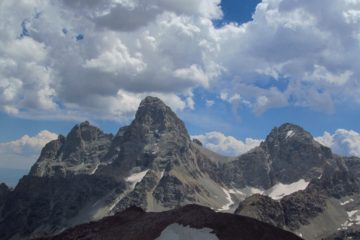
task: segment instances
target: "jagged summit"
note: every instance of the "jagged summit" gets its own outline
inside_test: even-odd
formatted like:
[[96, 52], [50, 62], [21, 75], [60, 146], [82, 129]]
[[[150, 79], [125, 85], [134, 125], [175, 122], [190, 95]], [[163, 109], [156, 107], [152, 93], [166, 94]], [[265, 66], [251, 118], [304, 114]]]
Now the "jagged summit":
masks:
[[286, 123], [278, 127], [273, 129], [264, 142], [259, 146], [271, 157], [269, 158], [272, 168], [271, 178], [279, 180], [282, 182], [291, 182], [301, 177], [312, 178], [320, 175], [322, 168], [327, 164], [332, 164], [332, 161], [329, 163], [329, 159], [333, 158], [331, 150], [315, 141], [312, 135], [301, 127], [290, 123]]
[[45, 146], [41, 153], [40, 157], [31, 169], [30, 175], [35, 176], [60, 176], [82, 174], [90, 174], [95, 170], [103, 158], [108, 149], [113, 138], [112, 134], [105, 134], [98, 128], [92, 125], [87, 121], [75, 125], [66, 137], [59, 135], [58, 139], [52, 141]]
[[313, 141], [313, 137], [310, 133], [306, 131], [301, 127], [297, 125], [290, 123], [285, 123], [278, 127], [275, 127], [266, 138], [266, 142], [270, 144], [273, 143], [286, 142], [290, 140], [293, 140], [305, 142], [311, 142]]
[[100, 167], [96, 174], [109, 175], [118, 178], [125, 174], [135, 169], [139, 169], [145, 171], [146, 169], [153, 168], [158, 170], [169, 169], [176, 163], [180, 161], [186, 162], [190, 151], [191, 139], [184, 124], [170, 108], [163, 101], [156, 97], [147, 96], [140, 104], [134, 119], [129, 126], [120, 128], [114, 139], [106, 157], [108, 162], [112, 162], [109, 165]]
[[146, 132], [157, 132], [174, 131], [180, 134], [184, 134], [188, 136], [188, 133], [184, 124], [171, 109], [171, 108], [166, 105], [163, 101], [156, 97], [149, 96], [142, 100], [136, 113], [135, 118], [130, 127], [138, 127], [142, 128]]
[[68, 135], [67, 134], [66, 140], [71, 142], [74, 146], [71, 147], [79, 147], [79, 145], [83, 145], [87, 143], [88, 142], [95, 141], [104, 137], [111, 139], [113, 135], [109, 134], [106, 134], [98, 128], [92, 125], [87, 121], [85, 121], [81, 123], [74, 126]]
[[164, 108], [167, 107], [166, 105], [160, 98], [151, 96], [148, 96], [144, 98], [141, 102], [139, 106], [139, 108], [145, 107], [147, 106], [164, 107]]

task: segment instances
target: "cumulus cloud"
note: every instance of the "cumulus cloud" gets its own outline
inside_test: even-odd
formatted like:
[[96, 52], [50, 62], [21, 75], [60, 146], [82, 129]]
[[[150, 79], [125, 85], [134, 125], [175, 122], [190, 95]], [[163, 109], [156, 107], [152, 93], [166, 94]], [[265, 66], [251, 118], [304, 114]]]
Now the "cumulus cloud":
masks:
[[[359, 70], [355, 67], [359, 62], [359, 56], [355, 53], [360, 50], [359, 37], [360, 29], [359, 24], [355, 24], [357, 17], [356, 10], [360, 9], [360, 3], [356, 1], [346, 1], [340, 0], [332, 1], [326, 4], [319, 0], [307, 0], [303, 1], [291, 0], [263, 0], [257, 7], [252, 21], [242, 25], [229, 24], [218, 30], [222, 50], [219, 56], [219, 61], [234, 78], [233, 88], [229, 95], [239, 92], [242, 97], [251, 102], [250, 106], [256, 113], [260, 113], [269, 108], [280, 107], [290, 104], [328, 112], [334, 111], [336, 105], [346, 102], [359, 102], [358, 88]], [[251, 95], [259, 96], [251, 99]], [[232, 56], [237, 56], [236, 62]], [[286, 80], [286, 84], [280, 82]]]
[[[54, 3], [42, 0], [20, 1], [15, 2], [7, 0], [1, 6], [1, 20], [8, 23], [0, 26], [3, 33], [0, 39], [0, 71], [1, 111], [21, 117], [44, 118], [51, 116], [53, 118], [81, 118], [91, 116], [122, 120], [134, 113], [136, 107], [125, 107], [134, 103], [134, 97], [138, 103], [139, 98], [148, 95], [162, 96], [175, 109], [194, 108], [193, 94], [192, 90], [197, 87], [208, 87], [210, 82], [220, 73], [220, 67], [209, 58], [214, 38], [208, 34], [211, 20], [222, 15], [218, 0], [189, 2], [167, 1], [156, 0], [152, 1], [61, 1]], [[140, 15], [146, 18], [141, 22], [132, 21], [139, 18], [139, 11], [144, 11]], [[119, 20], [119, 16], [127, 16], [127, 22]], [[128, 15], [118, 13], [125, 10]], [[147, 18], [145, 14], [157, 16]], [[128, 25], [126, 29], [118, 24]], [[133, 97], [121, 97], [125, 95]]]
[[360, 3], [356, 1], [335, 0], [325, 4], [320, 0], [263, 0], [257, 7], [252, 21], [242, 24], [228, 23], [215, 28], [213, 20], [222, 19], [221, 0], [178, 1], [172, 0], [84, 0], [74, 1], [66, 0], [51, 2], [44, 0], [23, 0], [17, 1], [3, 0], [0, 10], [0, 21], [7, 23], [0, 25], [0, 111], [20, 117], [43, 118], [78, 118], [93, 116], [121, 121], [134, 114], [134, 107], [128, 107], [141, 96], [153, 94], [166, 97], [180, 109], [195, 109], [193, 96], [196, 88], [227, 93], [226, 101], [232, 104], [243, 105], [252, 109], [258, 115], [270, 108], [276, 108], [292, 105], [330, 112], [335, 111], [338, 104], [350, 102], [360, 104], [359, 71], [360, 58], [358, 54], [360, 43], [359, 9]]
[[329, 147], [336, 153], [340, 155], [349, 156], [355, 156], [360, 157], [360, 134], [357, 132], [352, 130], [338, 129], [332, 134], [328, 132], [325, 132], [323, 136], [317, 137], [316, 140], [322, 144]]
[[12, 141], [8, 142], [0, 143], [0, 167], [6, 168], [23, 169], [29, 169], [31, 165], [35, 162], [39, 155], [41, 150], [44, 146], [44, 145], [52, 140], [57, 139], [58, 135], [46, 130], [44, 130], [33, 136], [24, 135], [19, 139]]
[[262, 140], [257, 139], [247, 138], [243, 141], [237, 139], [231, 136], [227, 136], [220, 132], [213, 131], [215, 132], [204, 133], [206, 134], [200, 135], [192, 136], [192, 138], [200, 140], [204, 146], [210, 149], [215, 152], [228, 156], [237, 156], [246, 152], [260, 145]]

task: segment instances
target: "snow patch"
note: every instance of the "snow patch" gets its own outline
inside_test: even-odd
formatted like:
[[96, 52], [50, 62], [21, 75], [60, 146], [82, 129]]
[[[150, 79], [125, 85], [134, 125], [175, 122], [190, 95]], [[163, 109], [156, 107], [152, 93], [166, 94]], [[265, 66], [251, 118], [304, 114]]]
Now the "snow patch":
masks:
[[286, 135], [286, 139], [290, 138], [295, 135], [295, 132], [293, 130], [289, 130]]
[[[252, 195], [257, 194], [263, 194], [264, 192], [263, 190], [251, 187], [245, 187], [247, 188], [239, 189], [229, 189], [221, 188], [222, 190], [225, 194], [225, 196], [228, 202], [225, 205], [215, 211], [228, 211], [230, 210], [232, 205], [235, 203], [233, 200], [231, 195], [234, 195], [237, 200], [241, 200], [241, 201]], [[218, 196], [215, 196], [215, 198], [218, 198]]]
[[264, 193], [273, 199], [275, 200], [279, 200], [286, 196], [298, 191], [306, 189], [307, 185], [308, 187], [309, 182], [305, 181], [304, 179], [300, 179], [299, 181], [289, 184], [278, 183]]
[[115, 198], [115, 199], [111, 205], [109, 206], [108, 211], [109, 212], [111, 212], [121, 200], [125, 197], [128, 192], [124, 192], [120, 194]]
[[[228, 202], [216, 211], [228, 211], [234, 203], [231, 194], [238, 200], [242, 201], [251, 196], [255, 194], [259, 194], [268, 196], [274, 200], [279, 200], [286, 196], [298, 191], [306, 189], [309, 183], [303, 179], [300, 179], [299, 181], [289, 184], [278, 183], [271, 188], [267, 190], [260, 189], [252, 187], [246, 187], [241, 189], [237, 189], [233, 188], [229, 189], [221, 188], [224, 193], [226, 198]], [[214, 197], [217, 198], [217, 196]]]
[[[226, 195], [226, 198], [229, 200], [231, 194], [235, 195], [239, 200], [243, 200], [255, 194], [259, 194], [268, 196], [275, 200], [279, 200], [286, 196], [298, 191], [306, 189], [309, 183], [303, 179], [300, 179], [299, 181], [289, 184], [278, 183], [271, 188], [267, 190], [260, 189], [252, 187], [248, 187], [240, 189], [229, 189], [229, 190], [222, 188], [222, 189]], [[229, 204], [233, 204], [234, 203], [229, 201], [229, 203], [219, 210], [228, 210]]]
[[211, 233], [215, 230], [208, 228], [196, 229], [189, 226], [183, 226], [179, 224], [175, 223], [166, 227], [161, 233], [161, 235], [155, 240], [219, 240], [217, 236], [213, 233]]
[[142, 180], [145, 176], [149, 170], [149, 169], [138, 173], [135, 173], [126, 178], [125, 181], [130, 183], [131, 185], [131, 189], [133, 189], [136, 185], [138, 183], [142, 181]]
[[339, 204], [343, 206], [348, 204], [349, 203], [354, 201], [354, 199], [350, 199], [348, 200], [343, 202], [339, 202], [341, 203]]
[[222, 188], [222, 189], [226, 196], [226, 198], [228, 201], [228, 203], [224, 205], [221, 209], [218, 210], [220, 211], [225, 211], [230, 210], [230, 208], [234, 203], [230, 194], [231, 192], [228, 190], [224, 188]]
[[134, 189], [137, 183], [141, 182], [149, 170], [149, 169], [144, 171], [136, 173], [135, 173], [126, 178], [125, 179], [126, 182], [130, 183], [130, 188], [127, 189], [122, 193], [117, 196], [113, 202], [109, 207], [109, 211], [112, 211], [121, 200], [129, 193]]
[[244, 199], [252, 195], [257, 194], [263, 194], [264, 192], [265, 191], [257, 188], [251, 187], [247, 187], [239, 190], [237, 189], [231, 189], [230, 188], [229, 193], [234, 194], [238, 196], [242, 199]]
[[349, 217], [347, 221], [346, 221], [342, 224], [340, 229], [345, 230], [349, 227], [353, 226], [354, 225], [360, 225], [360, 210], [352, 210], [354, 211], [349, 211], [347, 212], [348, 216]]
[[165, 171], [166, 170], [162, 170], [160, 177], [159, 181], [160, 180], [163, 178]]
[[95, 167], [90, 174], [91, 175], [95, 174], [95, 173], [97, 170], [100, 164], [99, 162]]
[[352, 211], [347, 212], [347, 213], [349, 217], [350, 218], [351, 218], [356, 214], [357, 214], [358, 211], [356, 210]]

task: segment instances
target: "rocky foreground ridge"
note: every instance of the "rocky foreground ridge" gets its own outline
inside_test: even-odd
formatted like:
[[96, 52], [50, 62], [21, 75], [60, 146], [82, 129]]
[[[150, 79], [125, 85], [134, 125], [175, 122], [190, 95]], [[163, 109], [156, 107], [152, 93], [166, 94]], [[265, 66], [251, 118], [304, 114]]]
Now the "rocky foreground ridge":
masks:
[[164, 212], [145, 212], [140, 208], [132, 207], [114, 216], [105, 218], [101, 221], [77, 226], [64, 232], [58, 236], [47, 238], [47, 240], [71, 240], [75, 239], [110, 240], [125, 240], [132, 239], [151, 240], [155, 239], [162, 240], [172, 239], [201, 240], [252, 240], [256, 239], [269, 240], [300, 240], [301, 238], [291, 233], [261, 222], [251, 218], [225, 213], [218, 213], [208, 208], [195, 205], [187, 205], [187, 206]]
[[196, 204], [208, 207], [218, 211], [231, 212], [252, 217], [291, 231], [308, 239], [318, 239], [346, 231], [355, 231], [354, 227], [360, 224], [360, 202], [359, 197], [360, 159], [353, 157], [341, 157], [332, 153], [330, 149], [316, 142], [310, 133], [298, 126], [288, 123], [273, 129], [261, 145], [238, 157], [227, 157], [221, 156], [203, 147], [200, 142], [191, 140], [184, 124], [169, 107], [156, 97], [147, 97], [141, 103], [134, 119], [129, 126], [121, 127], [116, 135], [106, 134], [88, 122], [84, 122], [75, 126], [66, 137], [62, 136], [46, 145], [28, 175], [23, 177], [14, 190], [10, 191], [6, 186], [0, 185], [0, 239], [27, 239], [57, 234], [69, 227], [117, 214], [132, 206], [136, 206], [148, 211], [158, 212], [172, 209], [189, 204]]

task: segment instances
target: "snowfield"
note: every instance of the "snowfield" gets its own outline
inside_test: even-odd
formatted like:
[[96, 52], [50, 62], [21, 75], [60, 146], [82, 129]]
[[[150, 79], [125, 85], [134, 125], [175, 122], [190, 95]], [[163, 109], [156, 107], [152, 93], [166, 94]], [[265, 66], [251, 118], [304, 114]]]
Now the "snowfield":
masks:
[[255, 194], [259, 194], [268, 196], [275, 200], [280, 200], [284, 197], [298, 191], [305, 190], [310, 183], [301, 178], [299, 181], [289, 184], [278, 183], [271, 188], [267, 190], [260, 189], [252, 187], [248, 187], [241, 189], [228, 189], [222, 188], [223, 191], [228, 202], [217, 211], [226, 211], [230, 210], [231, 206], [235, 203], [233, 197], [234, 196], [241, 201]]
[[310, 182], [306, 182], [304, 179], [300, 179], [299, 181], [289, 184], [285, 184], [279, 183], [275, 185], [264, 193], [273, 199], [275, 200], [279, 200], [286, 196], [298, 191], [305, 190], [309, 183]]
[[137, 173], [135, 173], [126, 178], [125, 181], [130, 183], [131, 185], [131, 189], [135, 189], [133, 188], [135, 187], [137, 183], [141, 182], [142, 180], [145, 176], [149, 170], [150, 169]]
[[209, 228], [196, 229], [188, 226], [184, 226], [176, 223], [174, 223], [165, 228], [162, 232], [160, 236], [155, 240], [218, 240], [217, 236], [211, 232], [213, 231], [213, 230]]

